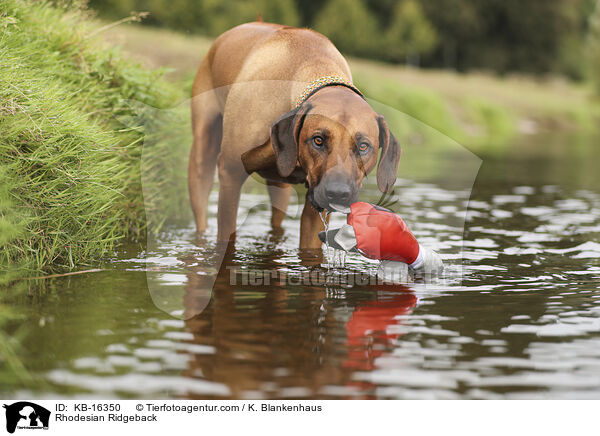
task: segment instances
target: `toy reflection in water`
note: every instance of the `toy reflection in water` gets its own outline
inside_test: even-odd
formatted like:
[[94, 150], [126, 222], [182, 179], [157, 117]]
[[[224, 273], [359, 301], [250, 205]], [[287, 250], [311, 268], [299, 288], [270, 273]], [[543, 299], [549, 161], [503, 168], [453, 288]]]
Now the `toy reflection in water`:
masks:
[[375, 366], [375, 360], [393, 347], [392, 341], [402, 335], [401, 331], [397, 326], [401, 325], [398, 318], [403, 315], [409, 315], [417, 304], [417, 296], [408, 288], [401, 285], [383, 285], [385, 293], [379, 292], [376, 300], [366, 301], [355, 308], [350, 319], [346, 324], [348, 352], [348, 359], [343, 363], [344, 367], [362, 370], [372, 370]]

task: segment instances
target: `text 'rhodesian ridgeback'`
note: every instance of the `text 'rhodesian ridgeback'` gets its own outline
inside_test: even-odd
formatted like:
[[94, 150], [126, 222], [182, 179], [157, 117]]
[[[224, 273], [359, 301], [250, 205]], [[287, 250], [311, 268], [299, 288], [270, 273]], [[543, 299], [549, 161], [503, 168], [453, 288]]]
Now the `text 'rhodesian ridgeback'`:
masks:
[[293, 184], [306, 183], [307, 193], [301, 219], [300, 248], [315, 249], [322, 247], [317, 232], [324, 227], [319, 215], [322, 210], [347, 211], [350, 204], [356, 201], [363, 179], [375, 166], [380, 153], [377, 175], [378, 188], [384, 192], [389, 191], [395, 182], [401, 150], [382, 116], [376, 113], [353, 84], [348, 64], [332, 43], [324, 36], [311, 30], [259, 22], [242, 24], [226, 32], [216, 39], [200, 66], [193, 85], [192, 120], [194, 137], [189, 166], [189, 189], [198, 232], [204, 232], [207, 224], [207, 203], [217, 165], [219, 182], [218, 219], [218, 241], [234, 240], [241, 188], [248, 175], [255, 172], [266, 179], [272, 207], [272, 227], [279, 228], [284, 217]]

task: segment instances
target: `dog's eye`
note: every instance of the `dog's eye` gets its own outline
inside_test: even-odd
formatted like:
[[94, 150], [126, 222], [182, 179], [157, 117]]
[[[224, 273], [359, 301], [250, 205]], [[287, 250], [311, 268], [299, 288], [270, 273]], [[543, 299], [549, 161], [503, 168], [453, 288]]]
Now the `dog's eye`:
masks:
[[369, 152], [371, 147], [370, 144], [366, 143], [367, 142], [363, 142], [358, 145], [358, 150], [359, 154], [363, 155]]
[[324, 138], [318, 135], [317, 135], [312, 138], [313, 145], [317, 148], [322, 148], [324, 143]]

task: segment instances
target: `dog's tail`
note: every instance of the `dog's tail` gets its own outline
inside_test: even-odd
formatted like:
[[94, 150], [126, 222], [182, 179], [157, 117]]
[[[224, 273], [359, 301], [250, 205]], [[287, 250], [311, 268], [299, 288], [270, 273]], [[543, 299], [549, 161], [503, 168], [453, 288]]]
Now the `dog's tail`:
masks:
[[263, 20], [261, 12], [258, 12], [256, 22], [262, 22], [265, 20]]

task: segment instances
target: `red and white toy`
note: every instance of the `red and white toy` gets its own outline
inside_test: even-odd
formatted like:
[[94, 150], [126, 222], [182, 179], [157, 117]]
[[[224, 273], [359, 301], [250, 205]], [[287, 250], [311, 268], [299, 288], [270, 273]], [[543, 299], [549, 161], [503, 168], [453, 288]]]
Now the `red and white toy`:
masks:
[[357, 252], [368, 258], [382, 261], [379, 267], [378, 274], [382, 278], [392, 280], [399, 277], [407, 277], [409, 267], [416, 272], [437, 275], [443, 270], [443, 263], [437, 253], [420, 245], [400, 216], [388, 210], [372, 204], [363, 202], [356, 202], [350, 206], [350, 212], [347, 216], [347, 223], [340, 228], [321, 232], [319, 236], [323, 242], [328, 242], [329, 246], [349, 252]]

